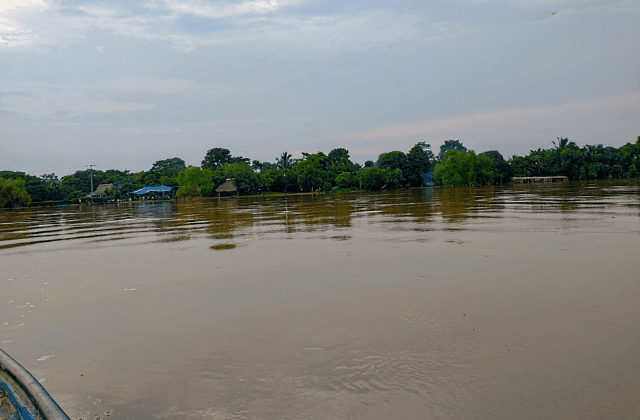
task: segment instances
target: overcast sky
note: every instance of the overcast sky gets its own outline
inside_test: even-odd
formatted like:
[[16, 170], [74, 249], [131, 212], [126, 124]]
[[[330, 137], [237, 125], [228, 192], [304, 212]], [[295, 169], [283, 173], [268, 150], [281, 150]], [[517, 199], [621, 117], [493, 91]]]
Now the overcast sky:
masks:
[[497, 149], [506, 157], [548, 147], [560, 135], [582, 144], [623, 145], [640, 135], [639, 49], [640, 5], [638, 0], [385, 0], [362, 2], [323, 0], [251, 0], [247, 1], [157, 0], [88, 2], [81, 0], [1, 0], [0, 9], [0, 169], [65, 175], [95, 163], [98, 169], [148, 170], [154, 161], [174, 157], [198, 166], [209, 148], [227, 147], [233, 154], [269, 162], [286, 150], [298, 158], [301, 152], [327, 152], [336, 147], [347, 147], [355, 161], [375, 160], [382, 151], [407, 150], [418, 141], [427, 141], [436, 152], [446, 139], [458, 139], [475, 152]]

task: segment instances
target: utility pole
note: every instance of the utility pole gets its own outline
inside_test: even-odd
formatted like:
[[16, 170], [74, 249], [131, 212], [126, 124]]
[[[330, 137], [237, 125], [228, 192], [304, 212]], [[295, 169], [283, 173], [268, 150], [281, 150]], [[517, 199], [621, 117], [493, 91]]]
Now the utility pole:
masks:
[[91, 201], [93, 204], [93, 167], [97, 165], [86, 165], [90, 168], [91, 172]]

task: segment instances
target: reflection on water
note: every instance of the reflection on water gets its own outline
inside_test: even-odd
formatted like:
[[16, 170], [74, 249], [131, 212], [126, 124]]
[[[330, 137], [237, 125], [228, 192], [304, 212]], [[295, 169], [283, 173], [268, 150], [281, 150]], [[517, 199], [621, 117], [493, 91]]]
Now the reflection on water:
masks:
[[0, 241], [5, 241], [23, 239], [27, 237], [26, 230], [27, 226], [27, 222], [30, 218], [31, 213], [31, 209], [21, 209], [21, 211], [4, 211], [0, 210]]
[[[637, 199], [634, 181], [623, 181], [623, 186], [600, 181], [597, 188], [585, 183], [576, 183], [552, 185], [520, 185], [512, 187], [496, 187], [429, 189], [369, 194], [353, 194], [322, 196], [307, 195], [270, 198], [250, 198], [215, 200], [202, 199], [173, 203], [122, 204], [117, 206], [18, 209], [0, 211], [0, 248], [10, 248], [57, 241], [69, 242], [68, 246], [77, 246], [83, 243], [101, 241], [108, 245], [112, 241], [128, 241], [138, 243], [179, 241], [206, 236], [214, 241], [221, 240], [228, 242], [235, 237], [302, 232], [318, 232], [330, 229], [350, 229], [354, 218], [385, 223], [414, 222], [401, 228], [420, 229], [424, 223], [435, 222], [429, 229], [446, 229], [448, 225], [438, 225], [438, 221], [457, 224], [473, 218], [501, 217], [507, 207], [513, 212], [542, 212], [557, 211], [584, 214], [604, 209], [611, 199], [633, 201]], [[216, 243], [209, 245], [217, 250]]]
[[639, 308], [640, 190], [637, 180], [415, 190], [337, 195], [210, 199], [157, 203], [0, 210], [0, 345], [30, 369], [73, 418], [154, 419], [262, 419], [267, 418], [356, 419], [567, 419], [634, 418], [640, 408]]

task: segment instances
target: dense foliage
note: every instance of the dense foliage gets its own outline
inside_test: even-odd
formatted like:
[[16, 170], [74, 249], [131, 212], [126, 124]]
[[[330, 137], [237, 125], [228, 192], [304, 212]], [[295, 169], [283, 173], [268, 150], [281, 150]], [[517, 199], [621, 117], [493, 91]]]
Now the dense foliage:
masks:
[[11, 205], [22, 204], [30, 204], [31, 199], [25, 188], [25, 179], [6, 179], [0, 178], [0, 208]]
[[629, 177], [638, 176], [640, 161], [639, 157], [640, 151], [640, 145], [637, 141], [634, 145], [629, 143], [620, 148], [605, 147], [601, 144], [597, 145], [587, 145], [580, 148], [573, 142], [568, 142], [568, 139], [559, 139], [559, 143], [550, 149], [532, 150], [528, 156], [515, 156], [508, 162], [513, 176], [544, 176], [563, 175], [572, 180], [585, 179], [596, 179]]
[[492, 161], [487, 155], [476, 155], [474, 151], [463, 152], [452, 148], [447, 151], [441, 161], [435, 167], [434, 175], [436, 179], [440, 179], [445, 184], [452, 184], [455, 186], [468, 186], [489, 184], [493, 181], [494, 175], [491, 169], [492, 165]]
[[377, 190], [422, 186], [431, 181], [446, 185], [462, 186], [507, 183], [513, 176], [566, 176], [571, 180], [635, 177], [640, 176], [640, 136], [635, 143], [628, 143], [619, 148], [600, 145], [587, 145], [581, 148], [566, 138], [559, 138], [547, 149], [532, 150], [527, 156], [513, 156], [507, 160], [495, 149], [477, 154], [463, 146], [459, 140], [447, 140], [440, 146], [438, 156], [434, 155], [429, 144], [422, 142], [415, 144], [408, 152], [394, 151], [380, 154], [375, 162], [370, 160], [361, 165], [352, 161], [346, 148], [336, 148], [327, 153], [303, 153], [302, 159], [293, 159], [290, 153], [284, 152], [275, 158], [275, 162], [262, 162], [232, 155], [228, 149], [214, 148], [207, 151], [200, 168], [186, 166], [184, 160], [177, 157], [156, 161], [149, 170], [136, 173], [111, 169], [104, 171], [87, 169], [59, 178], [54, 174], [45, 174], [38, 177], [21, 172], [1, 171], [0, 206], [23, 205], [31, 202], [58, 203], [86, 200], [99, 184], [113, 184], [105, 199], [130, 199], [132, 192], [146, 186], [164, 185], [176, 188], [177, 196], [214, 195], [216, 188], [229, 178], [234, 178], [240, 195], [270, 192], [328, 192], [352, 189]]
[[180, 172], [177, 177], [177, 182], [180, 186], [176, 193], [179, 196], [189, 196], [206, 194], [210, 194], [213, 190], [214, 186], [212, 172], [210, 169], [202, 169], [198, 167], [193, 167], [191, 168], [187, 168]]

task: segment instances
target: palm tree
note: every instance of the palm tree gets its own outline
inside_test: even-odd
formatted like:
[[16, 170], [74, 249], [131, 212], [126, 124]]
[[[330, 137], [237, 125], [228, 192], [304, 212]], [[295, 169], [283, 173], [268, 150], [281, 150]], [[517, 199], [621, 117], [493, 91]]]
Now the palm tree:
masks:
[[293, 161], [292, 156], [286, 152], [285, 152], [281, 154], [280, 158], [276, 158], [276, 165], [278, 169], [285, 170], [291, 169], [294, 163], [294, 159]]
[[566, 148], [569, 143], [568, 138], [557, 138], [558, 142], [557, 145], [555, 141], [552, 141], [552, 142], [556, 148], [556, 150], [558, 150]]

